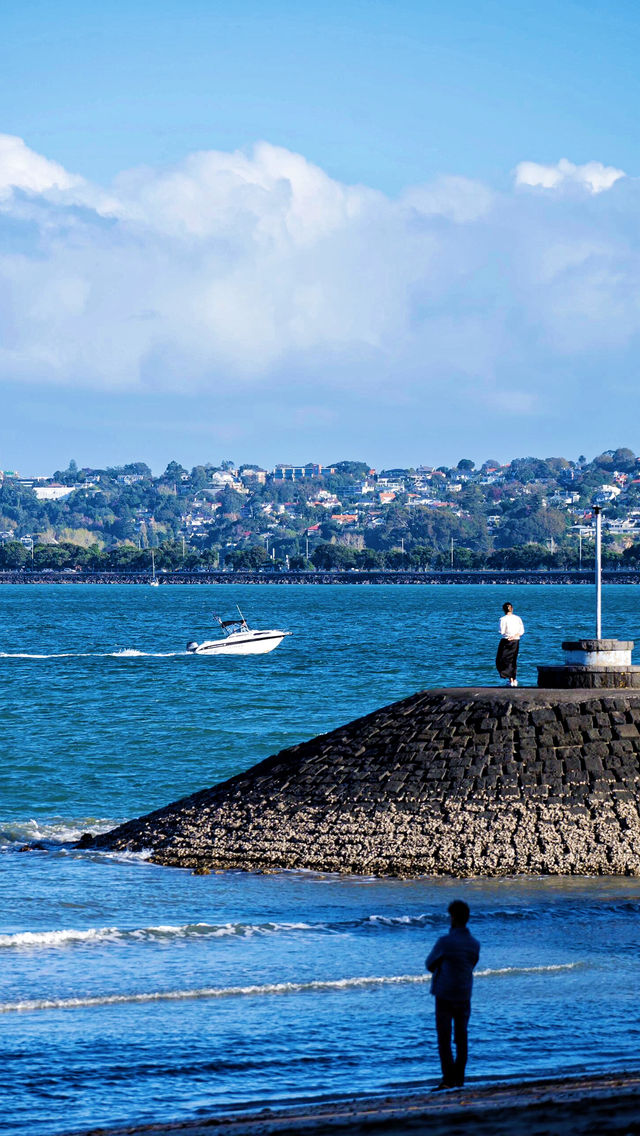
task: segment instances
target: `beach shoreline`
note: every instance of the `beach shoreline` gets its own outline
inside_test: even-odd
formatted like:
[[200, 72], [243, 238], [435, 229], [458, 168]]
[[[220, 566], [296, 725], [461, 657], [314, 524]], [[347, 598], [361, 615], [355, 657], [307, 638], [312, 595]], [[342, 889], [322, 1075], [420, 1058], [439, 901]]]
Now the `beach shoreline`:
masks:
[[389, 1136], [409, 1132], [419, 1136], [460, 1136], [470, 1130], [477, 1136], [546, 1136], [550, 1133], [569, 1136], [605, 1136], [610, 1133], [640, 1133], [640, 1071], [506, 1083], [470, 1085], [464, 1089], [438, 1093], [428, 1091], [356, 1097], [345, 1100], [314, 1102], [268, 1108], [213, 1112], [206, 1118], [76, 1130], [64, 1136], [212, 1136], [286, 1136], [303, 1133], [321, 1136], [342, 1132], [353, 1134], [380, 1133]]

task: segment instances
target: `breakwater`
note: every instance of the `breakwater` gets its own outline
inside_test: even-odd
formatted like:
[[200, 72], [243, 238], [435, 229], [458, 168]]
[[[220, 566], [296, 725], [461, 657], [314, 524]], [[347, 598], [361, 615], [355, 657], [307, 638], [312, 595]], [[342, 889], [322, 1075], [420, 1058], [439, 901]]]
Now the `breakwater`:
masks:
[[[487, 570], [413, 571], [323, 571], [301, 572], [286, 571], [244, 572], [227, 572], [222, 570], [206, 572], [162, 572], [157, 576], [161, 585], [243, 584], [280, 585], [296, 584], [325, 585], [345, 584], [354, 585], [384, 584], [405, 585], [413, 584], [426, 585], [476, 584], [505, 586], [527, 584], [567, 584], [594, 585], [595, 579], [593, 570], [511, 570], [491, 571]], [[12, 571], [0, 571], [0, 584], [26, 585], [33, 584], [130, 584], [149, 585], [150, 573], [120, 572], [95, 572], [18, 570]], [[604, 584], [640, 585], [640, 571], [614, 569], [602, 571], [602, 579]]]
[[271, 757], [243, 773], [96, 837], [84, 836], [81, 845], [124, 850], [151, 849], [155, 862], [202, 872], [218, 869], [272, 870], [290, 868], [410, 877], [419, 875], [494, 876], [517, 874], [597, 874], [640, 875], [640, 692], [535, 689], [449, 688], [424, 691]]

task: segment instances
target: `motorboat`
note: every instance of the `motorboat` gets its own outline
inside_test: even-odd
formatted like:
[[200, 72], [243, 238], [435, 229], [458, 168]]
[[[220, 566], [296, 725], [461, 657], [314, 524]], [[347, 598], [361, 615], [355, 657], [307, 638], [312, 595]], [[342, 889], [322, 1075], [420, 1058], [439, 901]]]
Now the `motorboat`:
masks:
[[215, 640], [205, 641], [199, 644], [193, 640], [187, 643], [186, 652], [203, 655], [244, 655], [265, 654], [275, 649], [290, 632], [276, 629], [261, 630], [251, 629], [239, 608], [239, 618], [231, 620], [223, 620], [218, 616], [214, 616], [223, 631], [223, 637]]

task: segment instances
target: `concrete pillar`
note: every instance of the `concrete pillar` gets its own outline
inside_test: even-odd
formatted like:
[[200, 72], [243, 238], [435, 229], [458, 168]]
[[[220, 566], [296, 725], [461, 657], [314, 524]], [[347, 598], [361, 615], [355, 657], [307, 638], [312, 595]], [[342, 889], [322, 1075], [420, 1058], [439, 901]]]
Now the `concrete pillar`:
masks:
[[592, 688], [613, 689], [640, 688], [640, 667], [632, 665], [631, 658], [634, 642], [599, 638], [562, 642], [565, 659], [564, 665], [548, 665], [538, 666], [538, 687], [558, 689]]

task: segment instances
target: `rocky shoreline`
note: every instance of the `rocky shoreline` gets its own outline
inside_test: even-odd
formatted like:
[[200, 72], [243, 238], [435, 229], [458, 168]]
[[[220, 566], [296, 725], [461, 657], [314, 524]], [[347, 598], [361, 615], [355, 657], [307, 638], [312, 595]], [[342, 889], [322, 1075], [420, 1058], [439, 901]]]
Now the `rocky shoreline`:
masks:
[[[224, 584], [229, 585], [355, 585], [501, 585], [585, 585], [593, 587], [594, 575], [591, 569], [567, 569], [434, 570], [375, 570], [249, 571], [175, 571], [158, 573], [159, 583], [163, 586]], [[87, 572], [21, 569], [0, 571], [0, 585], [61, 584], [148, 585], [151, 572]], [[602, 570], [603, 583], [619, 585], [640, 585], [640, 572], [633, 568]]]
[[459, 877], [525, 874], [616, 874], [640, 876], [640, 691], [463, 688], [424, 691], [271, 757], [238, 775], [99, 836], [83, 836], [81, 846], [113, 849], [150, 850], [155, 863], [203, 872], [225, 869], [263, 870], [296, 869], [388, 876], [450, 875]]

